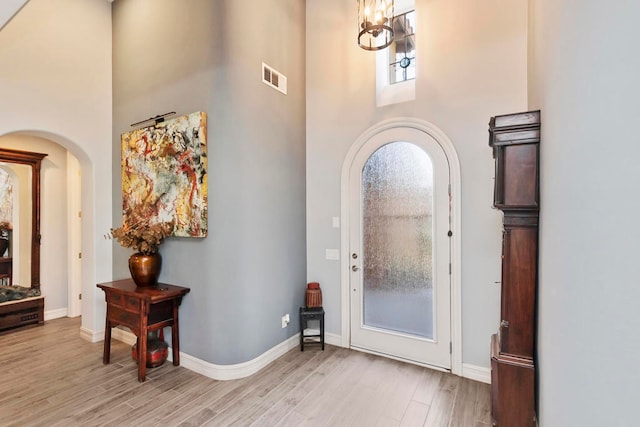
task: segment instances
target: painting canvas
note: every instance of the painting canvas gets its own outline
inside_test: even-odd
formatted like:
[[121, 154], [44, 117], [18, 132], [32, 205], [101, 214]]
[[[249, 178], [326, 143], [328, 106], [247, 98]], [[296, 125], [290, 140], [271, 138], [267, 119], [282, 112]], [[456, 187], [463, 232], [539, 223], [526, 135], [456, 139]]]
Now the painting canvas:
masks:
[[122, 134], [122, 156], [123, 224], [129, 227], [147, 223], [151, 224], [174, 221], [175, 225], [174, 236], [193, 237], [205, 237], [207, 233], [207, 189], [206, 114], [201, 111]]

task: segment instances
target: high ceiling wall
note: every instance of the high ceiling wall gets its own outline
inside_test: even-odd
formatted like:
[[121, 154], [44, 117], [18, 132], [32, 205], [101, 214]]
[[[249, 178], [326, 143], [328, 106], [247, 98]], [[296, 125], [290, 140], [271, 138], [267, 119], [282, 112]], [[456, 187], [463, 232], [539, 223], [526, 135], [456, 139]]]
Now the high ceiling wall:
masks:
[[340, 263], [325, 259], [325, 249], [340, 248], [340, 230], [332, 227], [332, 218], [341, 212], [341, 172], [348, 150], [366, 129], [386, 119], [405, 117], [425, 120], [443, 131], [453, 143], [460, 159], [462, 190], [462, 363], [489, 368], [489, 339], [499, 323], [499, 295], [501, 239], [500, 214], [491, 208], [493, 189], [493, 158], [488, 143], [488, 120], [493, 115], [526, 110], [526, 82], [527, 0], [495, 0], [480, 2], [473, 0], [417, 0], [417, 72], [415, 100], [383, 107], [376, 107], [376, 54], [357, 47], [356, 9], [352, 3], [339, 0], [308, 0], [307, 5], [307, 151], [307, 248], [308, 280], [321, 282], [327, 306], [327, 329], [331, 334], [342, 335]]

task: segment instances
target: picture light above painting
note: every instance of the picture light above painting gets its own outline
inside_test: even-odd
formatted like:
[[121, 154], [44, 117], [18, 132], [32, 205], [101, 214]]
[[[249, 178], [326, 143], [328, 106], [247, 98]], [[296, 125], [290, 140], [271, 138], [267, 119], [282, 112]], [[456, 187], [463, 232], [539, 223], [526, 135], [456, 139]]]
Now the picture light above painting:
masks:
[[207, 129], [206, 112], [196, 112], [191, 114], [159, 122], [153, 125], [125, 133], [121, 135], [122, 160], [123, 226], [135, 228], [143, 224], [155, 224], [165, 222], [174, 222], [175, 226], [172, 236], [189, 237], [206, 237], [208, 230], [207, 197]]

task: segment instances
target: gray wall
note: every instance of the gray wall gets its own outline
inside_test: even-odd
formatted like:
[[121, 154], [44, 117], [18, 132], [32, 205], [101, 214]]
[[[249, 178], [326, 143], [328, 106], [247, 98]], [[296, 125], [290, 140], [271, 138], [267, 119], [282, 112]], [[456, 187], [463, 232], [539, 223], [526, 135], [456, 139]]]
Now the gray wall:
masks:
[[[130, 124], [169, 111], [185, 114], [200, 110], [208, 113], [209, 235], [203, 239], [171, 238], [163, 244], [160, 251], [164, 260], [161, 281], [183, 285], [192, 288], [181, 308], [181, 351], [208, 362], [223, 365], [240, 363], [254, 358], [297, 332], [297, 308], [303, 300], [306, 276], [305, 233], [305, 56], [304, 45], [305, 15], [304, 2], [297, 0], [188, 0], [116, 0], [113, 5], [114, 138], [113, 144], [114, 192], [114, 224], [119, 224], [121, 216], [120, 150], [119, 135], [130, 129]], [[261, 83], [261, 62], [267, 63], [288, 77], [288, 95], [283, 95]], [[118, 248], [114, 260], [114, 277], [127, 277], [126, 260], [130, 252]], [[292, 324], [281, 330], [281, 315], [291, 313]]]
[[637, 42], [640, 38], [640, 6], [637, 2], [596, 0], [580, 3], [564, 0], [532, 0], [530, 106], [542, 109], [540, 266], [539, 291], [539, 326], [540, 426], [637, 426], [640, 374], [637, 365], [640, 348], [640, 298], [638, 250], [640, 231], [638, 224], [640, 177], [640, 143], [636, 126], [640, 110], [640, 58], [637, 54]]

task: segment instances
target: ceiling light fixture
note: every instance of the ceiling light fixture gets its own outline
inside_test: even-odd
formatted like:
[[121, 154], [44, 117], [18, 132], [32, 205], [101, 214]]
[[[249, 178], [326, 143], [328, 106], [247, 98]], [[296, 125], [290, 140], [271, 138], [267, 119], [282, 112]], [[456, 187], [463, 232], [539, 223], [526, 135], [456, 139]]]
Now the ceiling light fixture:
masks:
[[365, 50], [374, 51], [384, 49], [392, 43], [394, 38], [394, 33], [392, 24], [394, 13], [394, 0], [358, 0], [358, 45]]

